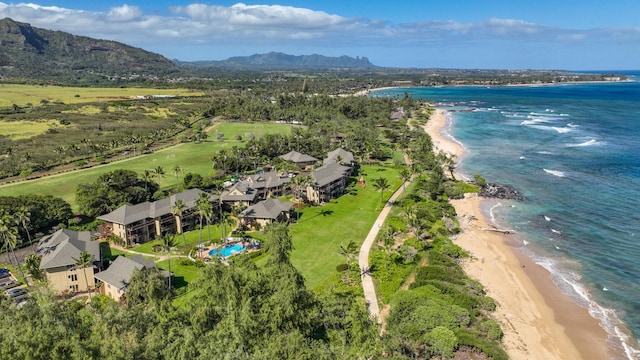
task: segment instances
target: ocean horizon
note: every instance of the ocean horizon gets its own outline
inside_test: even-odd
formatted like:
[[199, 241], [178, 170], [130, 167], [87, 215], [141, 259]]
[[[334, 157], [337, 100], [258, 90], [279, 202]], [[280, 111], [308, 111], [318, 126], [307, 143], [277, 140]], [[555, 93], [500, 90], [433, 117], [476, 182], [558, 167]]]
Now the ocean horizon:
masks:
[[640, 197], [640, 79], [640, 71], [625, 71], [631, 82], [591, 83], [491, 87], [474, 86], [424, 88], [402, 88], [373, 91], [371, 96], [403, 97], [405, 92], [417, 99], [423, 99], [448, 112], [451, 126], [445, 129], [446, 135], [463, 146], [467, 153], [456, 169], [467, 178], [479, 173], [488, 181], [510, 185], [525, 195], [525, 201], [491, 201], [488, 211], [491, 219], [497, 225], [512, 228], [518, 232], [513, 238], [519, 243], [518, 249], [549, 271], [556, 286], [582, 307], [586, 307], [608, 332], [610, 345], [624, 353], [628, 359], [640, 359], [640, 313], [640, 245], [640, 215], [637, 211], [637, 201]]

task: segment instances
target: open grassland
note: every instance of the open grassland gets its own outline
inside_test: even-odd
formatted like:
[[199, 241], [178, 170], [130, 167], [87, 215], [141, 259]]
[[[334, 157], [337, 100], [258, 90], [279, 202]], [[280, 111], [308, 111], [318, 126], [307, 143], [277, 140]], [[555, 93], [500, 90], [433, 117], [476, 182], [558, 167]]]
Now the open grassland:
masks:
[[12, 140], [18, 140], [31, 138], [45, 133], [51, 128], [55, 128], [60, 127], [59, 122], [55, 120], [42, 119], [37, 121], [28, 121], [30, 120], [7, 122], [3, 122], [0, 128], [0, 135], [5, 136]]
[[39, 105], [44, 102], [60, 102], [68, 104], [102, 101], [109, 101], [119, 99], [128, 99], [140, 96], [167, 95], [188, 96], [200, 96], [205, 94], [201, 91], [191, 91], [187, 89], [163, 89], [141, 88], [104, 88], [70, 87], [47, 86], [12, 84], [0, 84], [0, 108], [16, 106], [24, 106], [28, 104]]
[[[252, 133], [259, 137], [267, 133], [289, 133], [292, 126], [279, 124], [222, 123], [210, 130], [208, 141], [199, 143], [184, 143], [157, 151], [151, 154], [134, 157], [108, 164], [28, 181], [0, 186], [0, 196], [32, 194], [53, 195], [62, 198], [70, 203], [73, 209], [78, 210], [75, 201], [75, 191], [78, 183], [92, 183], [102, 174], [118, 169], [127, 169], [142, 173], [146, 169], [154, 169], [161, 165], [166, 173], [164, 178], [154, 180], [160, 183], [161, 189], [165, 189], [176, 186], [176, 179], [171, 170], [178, 164], [184, 172], [178, 176], [178, 182], [182, 182], [184, 174], [189, 173], [208, 174], [212, 168], [211, 158], [214, 153], [222, 149], [230, 149], [234, 146], [243, 147], [245, 143], [234, 138], [238, 135], [245, 136], [246, 133]], [[220, 141], [216, 141], [216, 132], [224, 133], [224, 138]]]

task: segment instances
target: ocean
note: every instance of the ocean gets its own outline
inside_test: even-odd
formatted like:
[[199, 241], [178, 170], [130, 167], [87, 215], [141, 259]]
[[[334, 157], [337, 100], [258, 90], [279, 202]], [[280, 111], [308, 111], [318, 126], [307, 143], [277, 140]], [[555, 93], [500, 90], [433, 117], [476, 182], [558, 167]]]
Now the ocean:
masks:
[[496, 201], [490, 210], [490, 215], [497, 225], [514, 229], [522, 250], [537, 263], [549, 270], [556, 285], [600, 321], [609, 334], [611, 345], [623, 351], [629, 359], [640, 359], [640, 205], [640, 72], [625, 72], [633, 80], [629, 82], [496, 87], [450, 87], [394, 89], [373, 92], [372, 96], [402, 97], [406, 91], [416, 99], [424, 99], [450, 111], [453, 120], [448, 135], [463, 145], [468, 152], [456, 170], [470, 178], [479, 173], [488, 181], [511, 185], [525, 195], [525, 202]]

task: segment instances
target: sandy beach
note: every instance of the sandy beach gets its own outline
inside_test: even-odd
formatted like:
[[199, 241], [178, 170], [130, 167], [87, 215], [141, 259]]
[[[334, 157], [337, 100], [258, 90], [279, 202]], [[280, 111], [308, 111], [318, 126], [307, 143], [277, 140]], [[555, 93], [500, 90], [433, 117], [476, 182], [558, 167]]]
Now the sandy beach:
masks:
[[[489, 296], [496, 300], [498, 307], [494, 315], [495, 319], [501, 323], [504, 334], [503, 344], [510, 358], [518, 360], [545, 359], [602, 359], [621, 358], [619, 354], [612, 354], [607, 346], [607, 334], [596, 319], [590, 316], [587, 309], [580, 307], [554, 285], [547, 270], [536, 264], [517, 249], [521, 244], [510, 235], [484, 230], [492, 227], [484, 210], [490, 200], [485, 200], [475, 195], [464, 199], [450, 201], [456, 209], [463, 231], [453, 240], [473, 257], [464, 264], [465, 271], [484, 285]], [[463, 146], [444, 135], [442, 131], [450, 126], [445, 111], [437, 109], [423, 129], [431, 135], [436, 151], [444, 151], [462, 158], [467, 150]]]

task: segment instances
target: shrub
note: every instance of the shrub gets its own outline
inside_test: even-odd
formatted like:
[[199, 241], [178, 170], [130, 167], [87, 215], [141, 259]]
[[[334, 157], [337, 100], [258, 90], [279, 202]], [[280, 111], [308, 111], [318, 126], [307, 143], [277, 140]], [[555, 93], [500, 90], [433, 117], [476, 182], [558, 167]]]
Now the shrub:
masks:
[[182, 266], [193, 266], [194, 264], [194, 262], [193, 262], [187, 258], [181, 258], [178, 260], [178, 264]]
[[463, 329], [456, 329], [455, 333], [458, 339], [458, 345], [466, 345], [477, 349], [481, 351], [488, 356], [495, 360], [508, 360], [508, 357], [504, 350], [500, 348], [497, 343], [492, 343], [488, 341], [483, 339], [476, 334], [470, 331]]
[[20, 177], [25, 178], [32, 174], [33, 172], [33, 170], [31, 169], [26, 169], [20, 172]]
[[336, 266], [336, 270], [339, 272], [342, 272], [348, 269], [348, 268], [347, 264], [340, 264]]
[[489, 319], [480, 324], [480, 328], [486, 335], [487, 339], [494, 341], [498, 341], [502, 339], [503, 333], [501, 329], [499, 324], [495, 321], [491, 319]]

